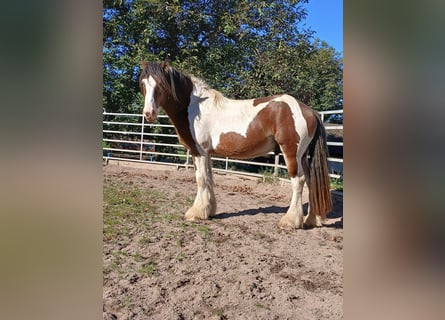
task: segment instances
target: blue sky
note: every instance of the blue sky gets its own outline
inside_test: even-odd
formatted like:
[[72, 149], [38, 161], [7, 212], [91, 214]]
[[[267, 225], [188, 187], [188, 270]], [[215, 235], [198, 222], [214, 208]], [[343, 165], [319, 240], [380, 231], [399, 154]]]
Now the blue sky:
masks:
[[308, 27], [309, 27], [316, 32], [315, 37], [325, 41], [343, 56], [343, 0], [309, 0], [309, 3], [305, 5], [307, 12], [307, 17], [305, 21]]

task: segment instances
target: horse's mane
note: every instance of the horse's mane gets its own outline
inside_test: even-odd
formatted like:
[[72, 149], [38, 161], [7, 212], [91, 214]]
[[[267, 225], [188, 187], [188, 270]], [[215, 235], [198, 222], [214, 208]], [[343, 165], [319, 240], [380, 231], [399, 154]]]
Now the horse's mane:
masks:
[[197, 96], [206, 95], [211, 95], [215, 101], [216, 107], [222, 104], [225, 98], [220, 92], [208, 86], [208, 84], [203, 80], [194, 76], [190, 76], [167, 64], [159, 63], [151, 63], [146, 66], [141, 73], [140, 80], [151, 75], [155, 80], [161, 89], [167, 94], [172, 95], [175, 100], [179, 101], [180, 97], [178, 97], [180, 88], [187, 88], [192, 84]]

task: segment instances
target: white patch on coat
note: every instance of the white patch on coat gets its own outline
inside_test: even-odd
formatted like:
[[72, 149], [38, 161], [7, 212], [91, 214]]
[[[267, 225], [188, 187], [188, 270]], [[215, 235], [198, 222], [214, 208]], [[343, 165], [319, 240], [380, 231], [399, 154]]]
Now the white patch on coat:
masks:
[[253, 107], [253, 100], [232, 100], [224, 97], [218, 96], [218, 103], [215, 105], [214, 101], [215, 97], [215, 91], [206, 87], [205, 83], [194, 78], [194, 88], [189, 107], [189, 121], [194, 139], [200, 144], [206, 145], [215, 149], [219, 143], [220, 136], [225, 133], [234, 132], [246, 138], [248, 127], [260, 110], [264, 108], [266, 104]]
[[143, 113], [144, 115], [149, 114], [157, 114], [157, 110], [154, 99], [154, 93], [156, 85], [156, 82], [151, 75], [148, 79], [142, 79], [142, 83], [144, 84], [146, 93], [145, 94]]
[[303, 116], [301, 109], [297, 100], [291, 96], [287, 95], [282, 95], [273, 100], [274, 101], [281, 101], [287, 103], [292, 113], [294, 121], [296, 131], [300, 137], [304, 137], [308, 136], [308, 131], [307, 124]]

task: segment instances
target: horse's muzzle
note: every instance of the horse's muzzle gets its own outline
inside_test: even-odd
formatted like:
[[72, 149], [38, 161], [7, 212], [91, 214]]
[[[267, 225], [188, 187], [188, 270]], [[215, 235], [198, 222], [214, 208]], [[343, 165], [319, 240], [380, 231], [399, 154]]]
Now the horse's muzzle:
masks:
[[145, 116], [145, 120], [149, 123], [153, 123], [155, 122], [157, 118], [157, 114], [155, 113], [145, 113], [144, 116]]

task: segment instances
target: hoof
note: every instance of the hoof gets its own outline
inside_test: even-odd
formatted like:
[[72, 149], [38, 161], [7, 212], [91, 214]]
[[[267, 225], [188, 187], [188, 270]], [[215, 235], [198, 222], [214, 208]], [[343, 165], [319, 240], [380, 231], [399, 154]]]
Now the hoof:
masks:
[[190, 207], [192, 208], [188, 209], [184, 216], [186, 220], [190, 221], [207, 220], [208, 218], [208, 213], [207, 216], [205, 210], [198, 210], [198, 209], [194, 207]]
[[283, 223], [279, 222], [277, 225], [279, 229], [287, 231], [290, 231], [295, 229], [295, 226], [291, 224]]
[[309, 230], [314, 228], [315, 226], [304, 223], [303, 225], [303, 229], [305, 230]]
[[321, 227], [323, 224], [323, 220], [320, 216], [312, 214], [307, 216], [304, 222], [304, 228], [307, 229], [311, 229], [317, 227]]
[[198, 221], [203, 219], [201, 219], [193, 216], [189, 216], [185, 215], [185, 217], [184, 217], [186, 221]]
[[286, 215], [281, 218], [277, 225], [280, 229], [288, 231], [301, 228], [301, 226], [297, 225], [294, 221], [290, 220]]

